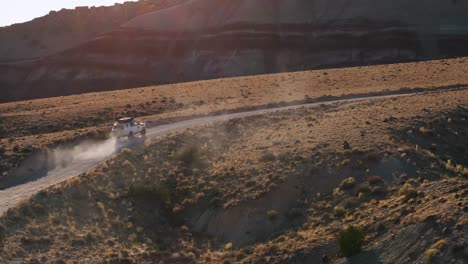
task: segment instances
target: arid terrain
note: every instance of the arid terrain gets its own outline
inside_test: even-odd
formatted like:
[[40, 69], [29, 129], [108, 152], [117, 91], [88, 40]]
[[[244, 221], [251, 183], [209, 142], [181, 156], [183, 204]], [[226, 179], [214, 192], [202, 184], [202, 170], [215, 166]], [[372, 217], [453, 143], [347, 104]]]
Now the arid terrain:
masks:
[[[152, 126], [197, 116], [299, 103], [407, 92], [428, 92], [409, 96], [323, 105], [243, 118], [179, 131], [164, 137], [150, 138], [142, 144], [126, 149], [87, 173], [42, 191], [18, 207], [10, 208], [0, 220], [0, 263], [333, 263], [466, 263], [468, 259], [467, 179], [468, 175], [468, 58], [447, 60], [278, 74], [215, 80], [0, 104], [2, 180], [16, 176], [15, 170], [33, 155], [66, 143], [73, 144], [87, 138], [105, 138], [113, 120], [124, 115], [138, 116]], [[339, 246], [340, 231], [350, 226], [357, 227], [364, 236], [362, 251], [346, 258]]]
[[[352, 0], [137, 0], [109, 6], [62, 9], [24, 23], [0, 27], [0, 264], [44, 263], [49, 264], [160, 264], [185, 263], [304, 264], [384, 264], [415, 263], [468, 264], [468, 15], [468, 0]], [[29, 6], [11, 12], [13, 21], [20, 21]], [[40, 4], [50, 10], [58, 7], [45, 1]], [[95, 0], [96, 5], [113, 3]]]
[[112, 123], [119, 117], [128, 115], [138, 117], [154, 125], [182, 118], [203, 115], [293, 103], [326, 100], [366, 95], [388, 94], [394, 92], [442, 89], [468, 85], [468, 58], [423, 62], [300, 72], [233, 78], [158, 86], [109, 92], [97, 93], [0, 104], [0, 187], [2, 178], [12, 177], [14, 168], [20, 167], [27, 158], [44, 152], [57, 146], [89, 138], [101, 139], [106, 137]]

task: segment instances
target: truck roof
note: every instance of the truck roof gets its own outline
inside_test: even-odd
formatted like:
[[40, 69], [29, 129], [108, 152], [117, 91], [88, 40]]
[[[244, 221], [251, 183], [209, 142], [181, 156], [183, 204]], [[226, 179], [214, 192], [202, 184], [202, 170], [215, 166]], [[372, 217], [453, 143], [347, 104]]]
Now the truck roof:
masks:
[[117, 121], [120, 123], [129, 123], [133, 121], [135, 119], [131, 117], [123, 117], [125, 118], [121, 118]]

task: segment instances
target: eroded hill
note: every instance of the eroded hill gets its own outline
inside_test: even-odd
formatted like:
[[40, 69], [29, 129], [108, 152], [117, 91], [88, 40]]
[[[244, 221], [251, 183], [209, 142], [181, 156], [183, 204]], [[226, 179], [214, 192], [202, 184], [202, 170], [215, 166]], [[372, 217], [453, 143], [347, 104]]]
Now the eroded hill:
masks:
[[359, 1], [337, 0], [332, 1], [286, 0], [267, 1], [263, 0], [232, 1], [193, 0], [183, 2], [172, 7], [137, 16], [118, 29], [44, 59], [21, 63], [0, 65], [0, 83], [3, 91], [0, 95], [0, 101], [9, 101], [28, 98], [46, 97], [135, 87], [156, 84], [173, 83], [221, 77], [252, 75], [265, 73], [294, 71], [330, 67], [421, 60], [466, 55], [467, 32], [468, 24], [465, 12], [468, 8], [467, 0], [455, 1], [375, 1], [363, 0]]

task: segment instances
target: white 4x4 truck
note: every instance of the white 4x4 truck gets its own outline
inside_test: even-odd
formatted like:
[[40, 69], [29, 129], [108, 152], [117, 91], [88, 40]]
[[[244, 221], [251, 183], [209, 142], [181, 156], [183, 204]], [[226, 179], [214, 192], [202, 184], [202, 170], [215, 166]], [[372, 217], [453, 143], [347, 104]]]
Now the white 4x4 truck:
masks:
[[140, 133], [141, 135], [145, 135], [146, 133], [146, 127], [145, 123], [136, 121], [133, 118], [127, 117], [119, 119], [116, 123], [115, 121], [114, 126], [112, 129], [112, 133], [115, 137], [119, 138], [124, 137], [131, 137], [136, 134]]

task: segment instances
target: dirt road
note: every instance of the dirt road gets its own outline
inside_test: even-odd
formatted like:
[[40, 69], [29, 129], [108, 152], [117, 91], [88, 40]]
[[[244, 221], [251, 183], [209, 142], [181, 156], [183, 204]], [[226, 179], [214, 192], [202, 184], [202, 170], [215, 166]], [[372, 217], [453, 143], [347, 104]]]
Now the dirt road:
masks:
[[[7, 211], [7, 209], [16, 206], [36, 193], [42, 190], [72, 178], [95, 167], [99, 164], [112, 156], [111, 154], [105, 157], [82, 159], [73, 161], [65, 167], [58, 167], [48, 172], [46, 176], [30, 182], [0, 191], [0, 215]], [[345, 103], [361, 101], [366, 101], [383, 99], [387, 99], [392, 97], [415, 96], [422, 94], [421, 92], [409, 92], [405, 93], [347, 99], [335, 100], [324, 102], [306, 104], [265, 109], [213, 116], [192, 119], [154, 127], [148, 129], [146, 137], [149, 139], [159, 136], [165, 135], [180, 129], [190, 128], [215, 122], [225, 121], [232, 119], [257, 115], [261, 115], [279, 111], [289, 110], [304, 107], [310, 107], [322, 105], [329, 105], [339, 103]]]

